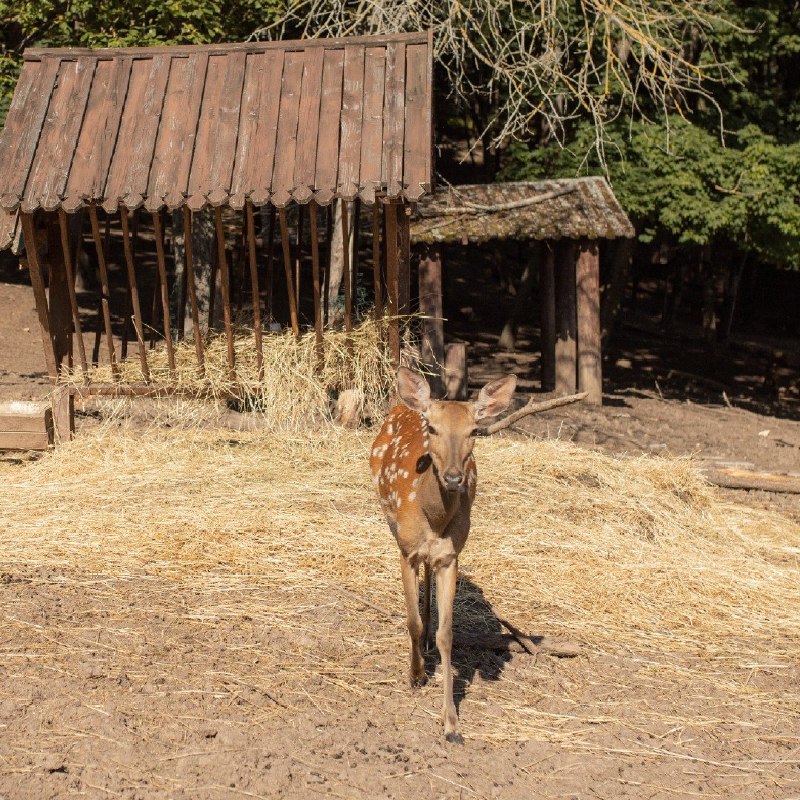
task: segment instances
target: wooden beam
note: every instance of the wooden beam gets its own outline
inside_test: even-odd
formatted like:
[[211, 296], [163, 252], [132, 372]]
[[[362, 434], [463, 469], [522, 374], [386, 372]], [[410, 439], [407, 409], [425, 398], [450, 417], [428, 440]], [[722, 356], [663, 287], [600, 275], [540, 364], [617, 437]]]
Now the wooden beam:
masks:
[[73, 365], [73, 344], [72, 339], [73, 319], [69, 281], [62, 246], [60, 226], [56, 212], [45, 212], [47, 233], [49, 277], [48, 286], [48, 303], [50, 330], [56, 363], [56, 371], [59, 376], [64, 368], [71, 369]]
[[101, 286], [101, 309], [112, 373], [118, 375], [118, 368], [114, 346], [110, 312], [110, 291], [104, 243], [100, 231], [96, 205], [92, 204], [89, 208], [91, 226], [98, 262]]
[[399, 302], [399, 263], [397, 213], [396, 203], [384, 203], [384, 209], [387, 277], [389, 350], [396, 366], [400, 366], [400, 334], [398, 314]]
[[265, 299], [265, 313], [268, 324], [272, 321], [273, 313], [274, 279], [274, 244], [275, 222], [275, 207], [270, 204], [269, 211], [269, 218], [267, 235], [267, 239], [265, 243], [266, 250]]
[[575, 263], [576, 248], [574, 240], [560, 240], [556, 247], [555, 285], [556, 339], [555, 347], [556, 371], [555, 384], [556, 392], [560, 394], [572, 394], [576, 392], [577, 384], [577, 333]]
[[281, 207], [278, 211], [281, 231], [281, 235], [286, 283], [291, 324], [292, 330], [296, 337], [300, 335], [297, 309], [295, 302], [295, 295], [293, 283], [291, 257], [286, 209]]
[[164, 331], [167, 349], [169, 370], [174, 372], [176, 368], [173, 339], [172, 338], [169, 304], [169, 290], [166, 269], [166, 262], [162, 221], [160, 212], [153, 212], [152, 216], [154, 225], [154, 231], [157, 254], [157, 260]]
[[301, 277], [302, 255], [302, 241], [303, 237], [304, 219], [302, 211], [302, 207], [298, 204], [297, 232], [295, 254], [295, 306], [299, 312], [300, 304], [300, 287]]
[[553, 391], [555, 387], [556, 372], [555, 367], [556, 362], [555, 349], [556, 337], [555, 316], [555, 246], [553, 242], [544, 242], [541, 251], [542, 256], [539, 265], [539, 295], [541, 331], [540, 335], [541, 357], [541, 386], [543, 391]]
[[185, 261], [184, 270], [187, 277], [187, 285], [190, 302], [195, 350], [199, 374], [204, 376], [204, 355], [203, 344], [199, 321], [199, 313], [194, 270], [192, 224], [192, 210], [185, 204], [182, 209], [183, 219], [184, 243]]
[[582, 239], [578, 246], [578, 255], [576, 263], [576, 290], [577, 328], [578, 390], [588, 392], [588, 403], [602, 405], [602, 378], [599, 265], [599, 248], [596, 240]]
[[315, 336], [317, 354], [318, 368], [322, 367], [324, 359], [324, 354], [320, 271], [320, 260], [318, 236], [318, 224], [317, 203], [312, 200], [309, 204], [310, 231], [312, 258], [313, 296], [314, 304]]
[[246, 217], [248, 250], [251, 282], [254, 324], [254, 333], [258, 374], [259, 381], [263, 381], [263, 353], [261, 307], [256, 250], [256, 244], [254, 211], [252, 203], [248, 200], [246, 204]]
[[88, 381], [88, 366], [82, 333], [79, 309], [75, 289], [75, 274], [72, 264], [72, 250], [69, 239], [69, 223], [66, 212], [62, 209], [58, 211], [59, 218], [60, 238], [63, 261], [67, 279], [67, 288], [69, 295], [74, 330], [77, 338], [79, 358], [84, 381]]
[[223, 309], [227, 349], [227, 360], [229, 371], [229, 380], [234, 381], [236, 377], [235, 366], [235, 354], [232, 325], [230, 295], [230, 278], [225, 245], [224, 231], [221, 205], [214, 208], [217, 249], [217, 258], [220, 275], [220, 285], [223, 304]]
[[75, 430], [74, 419], [74, 396], [69, 386], [61, 385], [56, 387], [51, 397], [53, 437], [54, 444], [65, 443], [71, 440]]
[[145, 382], [150, 380], [149, 368], [147, 360], [146, 347], [144, 336], [144, 326], [141, 311], [130, 230], [128, 210], [122, 205], [120, 209], [123, 244], [131, 302], [134, 320], [135, 331], [137, 339], [141, 371]]
[[373, 270], [375, 315], [377, 320], [383, 317], [382, 269], [381, 256], [381, 224], [380, 205], [377, 199], [373, 207], [372, 224]]
[[422, 316], [422, 361], [429, 373], [428, 378], [435, 397], [440, 397], [444, 387], [443, 377], [445, 357], [444, 347], [441, 256], [438, 249], [426, 248], [419, 261], [418, 270], [419, 311]]

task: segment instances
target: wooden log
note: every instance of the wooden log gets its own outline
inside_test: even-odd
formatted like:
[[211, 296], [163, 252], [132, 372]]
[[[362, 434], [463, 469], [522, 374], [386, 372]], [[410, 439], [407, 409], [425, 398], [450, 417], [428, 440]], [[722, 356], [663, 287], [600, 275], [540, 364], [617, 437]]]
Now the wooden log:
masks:
[[199, 321], [199, 313], [194, 270], [194, 264], [192, 230], [192, 212], [188, 206], [184, 204], [182, 213], [183, 217], [184, 245], [185, 261], [184, 272], [187, 277], [187, 285], [191, 311], [193, 330], [193, 336], [199, 375], [204, 375], [204, 355], [203, 344]]
[[309, 220], [312, 260], [313, 297], [314, 305], [315, 337], [318, 367], [322, 367], [324, 358], [323, 337], [322, 304], [320, 274], [320, 260], [318, 236], [318, 224], [317, 203], [312, 200], [309, 204]]
[[713, 484], [725, 488], [745, 490], [758, 490], [781, 493], [800, 494], [800, 475], [785, 475], [732, 467], [710, 470], [706, 476], [708, 481]]
[[152, 216], [154, 225], [154, 231], [157, 255], [157, 262], [160, 290], [160, 297], [165, 339], [167, 350], [169, 371], [174, 372], [176, 368], [174, 346], [172, 336], [169, 306], [169, 290], [166, 269], [166, 262], [162, 221], [160, 212], [154, 212]]
[[571, 240], [561, 240], [556, 246], [555, 283], [556, 336], [555, 352], [556, 362], [556, 391], [560, 394], [570, 394], [575, 392], [577, 387], [577, 334], [575, 260], [575, 242]]
[[98, 262], [101, 286], [101, 309], [111, 367], [114, 375], [118, 375], [118, 368], [113, 339], [110, 310], [110, 290], [104, 244], [101, 237], [96, 204], [90, 204], [89, 209], [91, 226]]
[[296, 336], [300, 336], [297, 308], [295, 304], [295, 296], [293, 284], [292, 269], [288, 228], [287, 217], [285, 207], [278, 210], [279, 215], [285, 274], [292, 331]]
[[252, 295], [254, 326], [254, 333], [258, 374], [259, 381], [263, 380], [263, 352], [261, 306], [256, 248], [255, 224], [253, 204], [247, 200], [246, 207], [246, 217], [248, 250]]
[[67, 288], [69, 295], [74, 331], [77, 338], [78, 352], [84, 381], [88, 381], [88, 367], [85, 348], [85, 344], [83, 340], [79, 309], [75, 289], [75, 272], [73, 268], [72, 253], [69, 238], [69, 223], [66, 212], [62, 209], [58, 211], [62, 256], [67, 278]]
[[400, 365], [400, 334], [398, 314], [399, 304], [399, 262], [397, 216], [396, 204], [390, 203], [384, 203], [384, 212], [386, 252], [387, 280], [389, 351], [396, 365]]
[[381, 223], [380, 206], [377, 200], [373, 206], [372, 225], [373, 271], [374, 291], [374, 303], [376, 320], [383, 317], [382, 269], [381, 258]]
[[466, 353], [468, 348], [465, 342], [454, 342], [446, 345], [445, 349], [444, 370], [445, 375], [444, 379], [447, 400], [466, 400], [468, 392], [468, 374]]
[[599, 249], [597, 240], [582, 239], [579, 244], [576, 266], [576, 291], [578, 382], [578, 390], [588, 392], [588, 402], [594, 405], [602, 405], [602, 371], [600, 309]]
[[53, 432], [53, 443], [58, 444], [70, 441], [74, 433], [75, 428], [74, 419], [74, 397], [68, 386], [61, 385], [56, 387], [51, 396]]
[[51, 403], [45, 402], [20, 401], [0, 402], [0, 450], [46, 450], [53, 442], [53, 428]]
[[130, 297], [134, 320], [134, 324], [138, 347], [141, 371], [145, 381], [150, 381], [149, 369], [146, 352], [146, 346], [144, 338], [144, 326], [141, 311], [130, 230], [128, 211], [125, 207], [121, 205], [120, 213], [124, 253], [125, 257]]
[[441, 397], [444, 389], [444, 381], [443, 376], [445, 360], [443, 319], [442, 282], [441, 258], [438, 250], [426, 249], [422, 254], [418, 264], [419, 302], [419, 309], [422, 316], [422, 363], [425, 365], [432, 391], [435, 397]]
[[540, 336], [541, 358], [541, 386], [544, 391], [551, 391], [555, 389], [556, 364], [555, 345], [556, 341], [555, 312], [555, 250], [552, 242], [545, 242], [542, 248], [542, 257], [540, 261], [539, 284], [540, 317], [541, 329]]
[[222, 297], [227, 350], [227, 360], [229, 372], [229, 380], [234, 381], [236, 376], [235, 367], [235, 354], [232, 325], [230, 297], [230, 278], [226, 253], [222, 215], [222, 207], [217, 205], [214, 209], [217, 250], [217, 260], [219, 265], [221, 293]]
[[490, 425], [482, 431], [481, 435], [491, 435], [510, 426], [522, 418], [526, 416], [550, 410], [555, 408], [585, 400], [588, 395], [587, 391], [566, 396], [558, 397], [543, 401], [537, 401], [532, 398], [525, 406], [502, 419]]
[[[73, 342], [72, 338], [73, 322], [73, 312], [71, 302], [71, 286], [66, 266], [61, 236], [61, 228], [57, 213], [49, 212], [45, 215], [47, 230], [49, 274], [48, 289], [48, 301], [51, 335], [56, 363], [57, 374], [61, 374], [64, 369], [71, 369], [73, 365]], [[69, 259], [69, 247], [65, 257]]]
[[29, 214], [21, 213], [22, 228], [29, 271], [43, 346], [47, 370], [52, 383], [57, 380], [56, 358], [51, 337], [48, 305], [47, 300], [42, 266], [40, 258], [33, 216]]

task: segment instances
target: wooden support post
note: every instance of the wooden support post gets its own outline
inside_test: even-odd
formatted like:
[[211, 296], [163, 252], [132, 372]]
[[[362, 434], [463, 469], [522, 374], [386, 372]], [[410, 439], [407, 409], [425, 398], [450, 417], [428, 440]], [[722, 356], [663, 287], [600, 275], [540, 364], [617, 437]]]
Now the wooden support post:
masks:
[[443, 389], [444, 347], [443, 315], [440, 252], [429, 247], [423, 253], [418, 264], [419, 302], [419, 309], [422, 316], [422, 361], [429, 373], [428, 378], [435, 397], [440, 397]]
[[112, 372], [115, 376], [119, 373], [114, 346], [110, 312], [110, 292], [104, 243], [101, 237], [96, 205], [92, 204], [89, 208], [91, 226], [98, 262], [101, 287], [101, 308]]
[[164, 332], [166, 343], [169, 369], [174, 372], [176, 368], [173, 339], [172, 338], [169, 304], [169, 289], [167, 279], [163, 229], [160, 211], [152, 213], [157, 254], [157, 261]]
[[230, 277], [225, 246], [224, 231], [222, 217], [222, 208], [218, 206], [214, 208], [217, 249], [217, 259], [219, 267], [222, 300], [227, 348], [227, 360], [229, 371], [229, 378], [232, 382], [236, 380], [235, 363], [235, 354], [232, 325], [230, 295]]
[[582, 239], [579, 244], [576, 266], [576, 281], [578, 384], [578, 390], [588, 392], [587, 402], [597, 405], [602, 405], [602, 375], [600, 309], [599, 252], [597, 240]]
[[124, 252], [126, 263], [129, 291], [134, 319], [134, 324], [138, 345], [140, 363], [143, 379], [148, 383], [150, 379], [144, 336], [144, 328], [136, 277], [133, 250], [130, 233], [128, 209], [121, 205], [120, 210]]
[[247, 200], [246, 209], [247, 238], [252, 294], [254, 329], [258, 375], [259, 382], [263, 380], [263, 353], [261, 307], [256, 249], [254, 210], [251, 202]]
[[309, 204], [310, 231], [312, 258], [313, 294], [314, 306], [315, 336], [318, 366], [321, 370], [324, 359], [322, 313], [320, 273], [320, 263], [318, 233], [318, 224], [317, 203], [312, 200]]
[[183, 221], [185, 262], [184, 272], [187, 276], [187, 284], [191, 310], [194, 342], [199, 374], [204, 375], [204, 353], [199, 321], [199, 314], [194, 269], [192, 229], [192, 213], [188, 205], [182, 207]]
[[88, 367], [84, 341], [83, 341], [79, 309], [75, 289], [75, 273], [73, 268], [72, 255], [69, 238], [69, 223], [66, 212], [60, 208], [58, 212], [59, 218], [60, 241], [63, 261], [66, 274], [67, 285], [75, 334], [77, 338], [79, 356], [84, 382], [88, 382]]
[[396, 204], [397, 214], [398, 261], [398, 314], [404, 316], [411, 313], [411, 278], [410, 245], [410, 223], [411, 205], [407, 204]]
[[272, 321], [273, 313], [274, 275], [274, 244], [275, 222], [275, 207], [270, 205], [269, 210], [269, 218], [267, 234], [267, 238], [265, 244], [266, 251], [265, 296], [265, 311], [266, 319], [268, 324]]
[[41, 335], [48, 374], [52, 382], [56, 383], [57, 377], [56, 360], [50, 330], [49, 314], [42, 267], [40, 259], [33, 215], [21, 212], [22, 229], [27, 259]]
[[325, 269], [324, 280], [323, 309], [323, 315], [324, 325], [327, 326], [329, 322], [330, 288], [331, 265], [333, 256], [332, 242], [333, 224], [333, 202], [326, 207], [326, 235], [327, 257], [327, 265]]
[[292, 331], [296, 336], [300, 336], [297, 308], [295, 304], [295, 295], [293, 283], [291, 257], [286, 209], [281, 207], [278, 211], [280, 223], [285, 275]]
[[374, 290], [375, 318], [377, 320], [383, 317], [382, 269], [381, 258], [381, 227], [380, 206], [377, 199], [373, 207], [372, 226], [373, 270]]
[[300, 302], [300, 289], [301, 275], [302, 257], [303, 221], [304, 220], [301, 206], [298, 203], [297, 234], [295, 256], [295, 306], [299, 314]]
[[350, 257], [349, 215], [347, 201], [340, 199], [341, 207], [343, 259], [343, 285], [345, 305], [345, 331], [349, 334], [352, 329], [352, 281]]
[[399, 263], [397, 217], [397, 204], [385, 203], [384, 208], [387, 275], [389, 350], [396, 366], [400, 366], [400, 334], [398, 314], [399, 302]]
[[353, 229], [351, 243], [352, 260], [351, 267], [351, 279], [350, 283], [351, 291], [351, 308], [354, 315], [357, 313], [358, 287], [358, 276], [360, 265], [360, 229], [361, 207], [361, 200], [357, 197], [353, 202]]
[[468, 375], [466, 353], [467, 343], [455, 342], [447, 345], [445, 349], [445, 386], [447, 400], [466, 400], [468, 395]]
[[571, 394], [576, 392], [577, 380], [577, 333], [575, 263], [576, 249], [574, 240], [560, 240], [557, 245], [556, 254], [555, 277], [556, 342], [555, 347], [556, 371], [555, 384], [556, 392], [560, 394]]
[[70, 386], [58, 385], [54, 390], [51, 396], [52, 415], [54, 438], [54, 445], [70, 441], [75, 429], [74, 418], [74, 397]]
[[49, 279], [48, 284], [48, 301], [50, 328], [56, 363], [57, 375], [61, 374], [63, 368], [71, 369], [73, 364], [72, 315], [68, 277], [62, 251], [60, 227], [56, 213], [50, 212], [45, 215], [47, 230]]
[[542, 256], [539, 266], [539, 291], [541, 332], [540, 336], [541, 356], [541, 386], [544, 391], [553, 391], [555, 387], [556, 368], [555, 344], [556, 340], [555, 317], [555, 251], [553, 242], [544, 242], [542, 248]]

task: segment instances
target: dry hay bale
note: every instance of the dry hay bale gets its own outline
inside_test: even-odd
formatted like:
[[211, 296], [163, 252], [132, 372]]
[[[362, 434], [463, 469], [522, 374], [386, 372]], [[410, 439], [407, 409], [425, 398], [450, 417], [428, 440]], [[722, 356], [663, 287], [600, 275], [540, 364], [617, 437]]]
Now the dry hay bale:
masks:
[[[361, 648], [363, 671], [383, 657], [376, 673], [392, 662], [401, 682], [406, 649], [397, 553], [372, 491], [367, 456], [372, 434], [327, 428], [308, 434], [250, 433], [216, 429], [127, 431], [102, 428], [22, 467], [0, 466], [0, 561], [9, 573], [68, 572], [98, 596], [97, 604], [113, 604], [114, 580], [161, 580], [177, 587], [192, 586], [195, 616], [212, 619], [254, 617], [287, 634], [295, 666], [288, 665], [282, 652], [250, 682], [314, 673], [320, 680], [318, 703], [331, 703], [323, 681], [341, 680], [352, 695], [364, 691], [342, 651], [342, 641]], [[788, 665], [800, 634], [800, 587], [797, 580], [800, 528], [782, 517], [722, 502], [687, 460], [611, 457], [562, 442], [490, 438], [476, 444], [480, 476], [472, 533], [461, 562], [461, 586], [456, 608], [457, 631], [493, 632], [499, 616], [526, 632], [580, 640], [589, 658], [621, 650], [635, 654], [661, 692], [677, 692], [690, 678], [723, 689], [730, 709], [755, 703], [779, 717], [788, 699], [769, 692], [752, 693], [743, 680], [757, 657]], [[501, 679], [490, 689], [492, 702], [469, 706], [467, 735], [492, 740], [581, 737], [595, 720], [543, 712], [539, 686]], [[320, 651], [317, 643], [332, 639], [329, 619], [307, 609], [340, 604], [359, 610], [335, 631], [338, 650]], [[652, 707], [627, 708], [630, 725], [652, 722]], [[159, 614], [173, 600], [164, 597]]]

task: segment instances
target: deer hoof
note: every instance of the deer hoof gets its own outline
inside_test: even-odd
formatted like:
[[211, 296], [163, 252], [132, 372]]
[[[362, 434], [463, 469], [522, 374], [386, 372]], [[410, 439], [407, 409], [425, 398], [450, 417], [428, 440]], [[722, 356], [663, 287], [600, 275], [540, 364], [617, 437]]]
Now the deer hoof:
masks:
[[421, 674], [410, 674], [409, 679], [410, 687], [413, 689], [419, 688], [425, 685], [427, 681], [427, 677], [424, 672]]
[[463, 736], [459, 732], [455, 731], [446, 734], [445, 737], [446, 741], [450, 743], [455, 744], [463, 745], [464, 741]]

